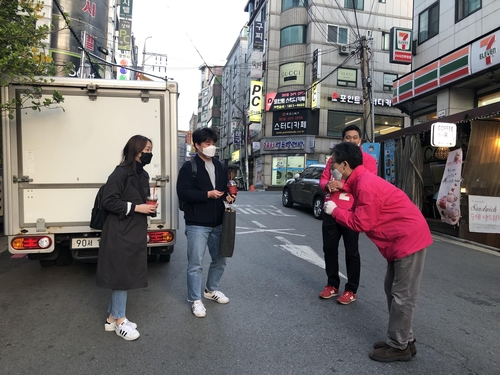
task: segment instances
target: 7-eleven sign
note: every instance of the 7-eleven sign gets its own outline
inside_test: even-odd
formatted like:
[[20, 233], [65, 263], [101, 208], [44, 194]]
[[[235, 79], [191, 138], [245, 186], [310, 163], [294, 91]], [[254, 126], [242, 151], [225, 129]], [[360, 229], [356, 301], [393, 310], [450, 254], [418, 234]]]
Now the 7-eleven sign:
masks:
[[390, 31], [390, 63], [406, 64], [410, 64], [412, 60], [412, 30], [393, 27]]
[[493, 66], [500, 64], [500, 31], [498, 30], [485, 36], [471, 44], [470, 62], [471, 60], [471, 74], [473, 74], [483, 70], [489, 69]]

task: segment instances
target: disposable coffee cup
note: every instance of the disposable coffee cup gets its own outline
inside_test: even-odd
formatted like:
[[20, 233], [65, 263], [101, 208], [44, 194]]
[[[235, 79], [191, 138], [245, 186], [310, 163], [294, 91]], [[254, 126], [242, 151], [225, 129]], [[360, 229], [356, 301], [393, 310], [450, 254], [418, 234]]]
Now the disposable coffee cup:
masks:
[[158, 200], [158, 196], [156, 194], [151, 196], [150, 196], [146, 198], [146, 204], [155, 205], [156, 205], [156, 204]]
[[229, 194], [233, 195], [237, 195], [238, 191], [238, 189], [234, 180], [230, 180], [228, 183], [227, 187], [228, 187]]

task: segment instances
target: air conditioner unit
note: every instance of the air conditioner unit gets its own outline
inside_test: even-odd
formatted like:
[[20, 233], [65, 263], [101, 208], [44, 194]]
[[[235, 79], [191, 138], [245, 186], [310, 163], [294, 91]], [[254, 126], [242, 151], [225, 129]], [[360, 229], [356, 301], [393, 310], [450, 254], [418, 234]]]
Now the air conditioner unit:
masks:
[[350, 53], [350, 48], [346, 45], [341, 45], [339, 48], [339, 54], [342, 55], [349, 55]]

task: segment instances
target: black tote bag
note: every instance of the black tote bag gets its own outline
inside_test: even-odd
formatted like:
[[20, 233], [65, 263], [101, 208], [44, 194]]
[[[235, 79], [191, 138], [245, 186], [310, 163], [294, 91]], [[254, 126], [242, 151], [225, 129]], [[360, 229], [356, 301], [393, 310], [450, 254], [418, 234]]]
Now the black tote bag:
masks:
[[225, 209], [223, 216], [222, 231], [220, 241], [219, 255], [222, 257], [231, 257], [233, 254], [235, 242], [236, 226], [236, 211], [229, 207]]

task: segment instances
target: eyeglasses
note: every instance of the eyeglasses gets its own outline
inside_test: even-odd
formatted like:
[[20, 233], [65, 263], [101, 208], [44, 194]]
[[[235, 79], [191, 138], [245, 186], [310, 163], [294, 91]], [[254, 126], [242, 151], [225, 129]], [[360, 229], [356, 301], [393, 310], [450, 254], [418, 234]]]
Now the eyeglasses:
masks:
[[361, 138], [358, 136], [352, 136], [348, 135], [343, 138], [346, 140], [358, 140]]

